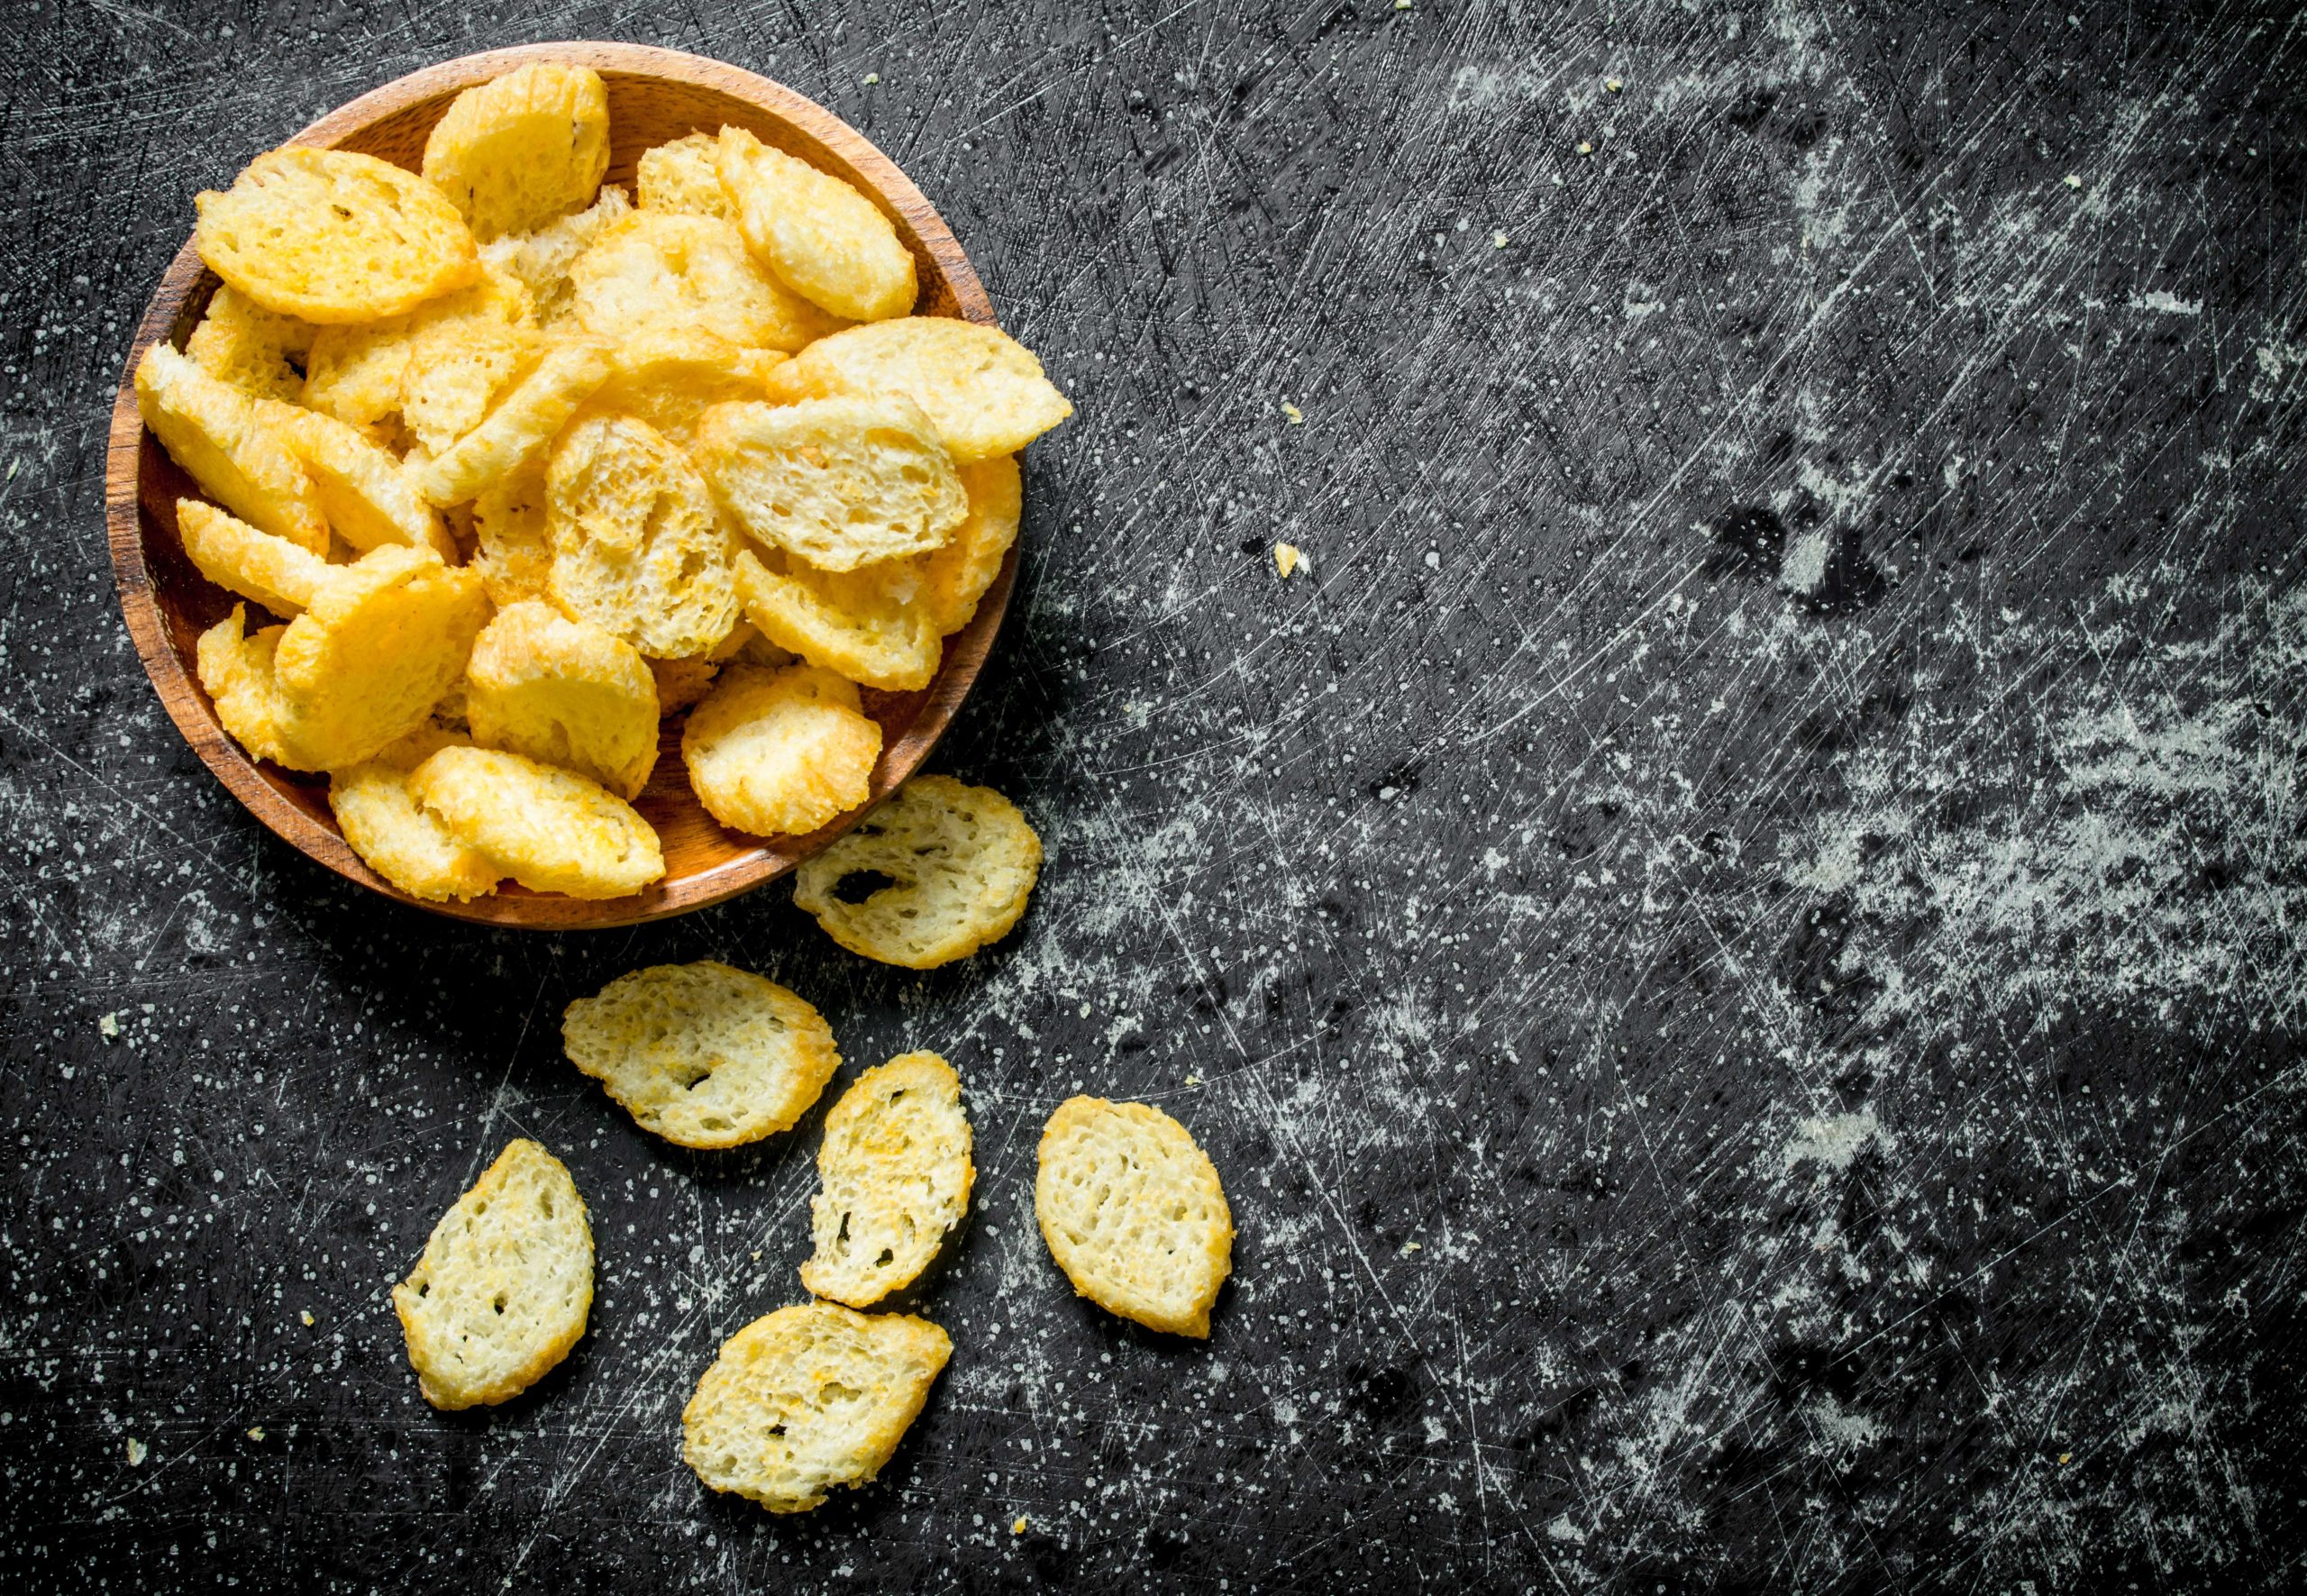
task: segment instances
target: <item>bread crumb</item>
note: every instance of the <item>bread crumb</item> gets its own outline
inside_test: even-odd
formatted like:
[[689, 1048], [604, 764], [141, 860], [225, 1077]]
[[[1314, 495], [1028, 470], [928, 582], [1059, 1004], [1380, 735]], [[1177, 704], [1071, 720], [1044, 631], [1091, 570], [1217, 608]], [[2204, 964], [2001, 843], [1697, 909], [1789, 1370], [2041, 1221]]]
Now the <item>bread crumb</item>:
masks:
[[2083, 186], [2083, 181], [2078, 175], [2070, 173], [2065, 176], [2064, 179], [2065, 184], [2071, 189], [2080, 190]]
[[1400, 1249], [1400, 1255], [1405, 1256], [1416, 1252], [1422, 1250], [1422, 1244], [1413, 1240], [1405, 1242]]
[[255, 1426], [249, 1428], [246, 1432], [247, 1436], [251, 1441], [260, 1442], [265, 1439], [266, 1433], [262, 1426]]
[[[1028, 1526], [1028, 1518], [1022, 1514], [1016, 1518], [1011, 1527], [1011, 1532], [1014, 1536], [1024, 1535]], [[1401, 0], [1402, 5], [1406, 5], [1408, 0]]]
[[1615, 77], [1606, 79], [1605, 86], [1607, 92], [1614, 94], [1621, 92], [1623, 86], [1622, 81]]
[[2069, 1464], [2072, 1458], [2072, 1453], [2062, 1453], [2058, 1458], [2059, 1464], [2064, 1466]]
[[1202, 1085], [1202, 1078], [1197, 1073], [1190, 1073], [1185, 1079], [1185, 1084], [1190, 1087]]
[[1582, 156], [1590, 156], [1593, 150], [1593, 144], [1588, 141], [1581, 141], [1576, 147], [1577, 153]]
[[98, 1024], [101, 1035], [107, 1040], [116, 1037], [120, 1032], [116, 1013], [107, 1013], [99, 1017]]
[[313, 1326], [315, 1322], [315, 1316], [308, 1309], [301, 1312], [299, 1317], [303, 1325], [308, 1327]]
[[1285, 580], [1302, 566], [1309, 563], [1298, 547], [1286, 542], [1278, 542], [1273, 547], [1273, 560], [1280, 576]]
[[141, 1467], [149, 1455], [149, 1450], [145, 1443], [134, 1437], [130, 1437], [126, 1444], [127, 1461], [132, 1467]]
[[877, 86], [880, 80], [878, 73], [867, 73], [862, 79], [862, 83], [866, 86]]
[[1493, 247], [1501, 250], [1507, 248], [1510, 241], [1509, 235], [1502, 231], [1493, 231], [1491, 237]]
[[1296, 425], [1302, 424], [1304, 419], [1302, 412], [1291, 402], [1284, 400], [1280, 403], [1280, 409], [1290, 424]]

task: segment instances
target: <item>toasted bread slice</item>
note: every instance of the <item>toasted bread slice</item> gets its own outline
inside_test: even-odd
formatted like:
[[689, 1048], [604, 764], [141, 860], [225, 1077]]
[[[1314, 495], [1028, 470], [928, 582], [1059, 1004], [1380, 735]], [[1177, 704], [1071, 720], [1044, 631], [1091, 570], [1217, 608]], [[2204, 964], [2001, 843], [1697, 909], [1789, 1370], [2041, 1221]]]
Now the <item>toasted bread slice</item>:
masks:
[[407, 773], [441, 747], [460, 744], [466, 739], [438, 725], [424, 727], [369, 762], [332, 773], [328, 799], [346, 841], [369, 867], [401, 890], [425, 901], [465, 900], [493, 892], [502, 872], [483, 855], [457, 841], [433, 815], [421, 807], [406, 787]]
[[516, 1138], [436, 1225], [415, 1269], [391, 1293], [423, 1396], [436, 1408], [451, 1410], [504, 1402], [524, 1391], [560, 1363], [584, 1334], [593, 1295], [595, 1254], [586, 1208], [565, 1166], [536, 1142]]
[[654, 679], [639, 652], [590, 623], [568, 619], [544, 603], [518, 603], [498, 612], [479, 633], [467, 666], [467, 722], [475, 742], [585, 774], [627, 800], [641, 793], [657, 757], [659, 709]]
[[332, 574], [325, 561], [293, 542], [264, 533], [204, 502], [180, 498], [177, 506], [178, 533], [187, 555], [210, 581], [256, 602], [285, 620], [300, 613]]
[[596, 338], [570, 338], [552, 342], [533, 368], [511, 388], [485, 419], [444, 453], [426, 462], [417, 472], [418, 489], [435, 506], [462, 503], [543, 461], [576, 410], [606, 378], [610, 370], [607, 343]]
[[704, 332], [742, 347], [796, 351], [840, 324], [781, 284], [750, 255], [734, 224], [712, 216], [638, 210], [605, 227], [570, 269], [572, 313], [584, 328], [606, 337], [623, 338], [646, 328], [684, 328]]
[[[935, 775], [916, 777], [856, 826], [799, 867], [793, 900], [843, 947], [866, 958], [909, 968], [928, 970], [966, 956], [1006, 935], [1022, 916], [1037, 877], [1043, 852], [1038, 838], [1017, 808], [997, 792]], [[875, 875], [889, 880], [857, 903], [843, 900], [839, 888], [849, 877]]]
[[908, 315], [917, 297], [916, 264], [889, 219], [855, 187], [766, 144], [744, 129], [725, 126], [720, 132], [716, 169], [748, 247], [788, 287], [831, 315], [850, 321], [871, 322]]
[[634, 178], [639, 207], [643, 210], [697, 214], [734, 221], [735, 214], [716, 174], [718, 141], [715, 135], [696, 132], [645, 150], [639, 159]]
[[315, 487], [287, 445], [260, 420], [258, 398], [243, 389], [212, 376], [166, 342], [155, 342], [139, 361], [134, 383], [141, 416], [169, 454], [205, 492], [245, 523], [324, 556], [328, 550], [329, 527]]
[[684, 732], [681, 749], [691, 785], [705, 809], [724, 825], [757, 835], [807, 834], [866, 801], [882, 741], [880, 725], [862, 713], [855, 686], [819, 668], [798, 664], [774, 672], [742, 664], [731, 666], [691, 715]]
[[473, 572], [448, 567], [430, 550], [388, 544], [337, 569], [280, 638], [274, 661], [279, 691], [289, 711], [283, 731], [305, 761], [295, 768], [331, 771], [364, 762], [417, 729], [461, 671], [485, 616], [487, 600]]
[[588, 778], [502, 751], [451, 746], [427, 757], [407, 778], [409, 790], [458, 841], [479, 853], [524, 887], [590, 900], [635, 893], [664, 876], [664, 862], [657, 834], [632, 807]]
[[708, 1488], [745, 1496], [778, 1514], [805, 1511], [823, 1504], [833, 1487], [868, 1485], [892, 1456], [951, 1354], [951, 1340], [940, 1327], [916, 1316], [865, 1315], [833, 1304], [814, 1303], [780, 1309], [750, 1324], [725, 1342], [683, 1410], [684, 1458]]
[[293, 403], [301, 397], [305, 384], [302, 368], [317, 331], [312, 324], [263, 309], [227, 285], [218, 287], [202, 319], [187, 342], [184, 352], [211, 375], [257, 396]]
[[824, 570], [848, 571], [872, 563], [929, 552], [944, 546], [969, 512], [962, 484], [926, 415], [904, 396], [805, 401], [789, 406], [747, 403], [717, 406], [699, 420], [694, 453], [718, 501], [744, 533]]
[[954, 462], [961, 465], [1013, 453], [1071, 415], [1071, 406], [1047, 378], [1035, 355], [998, 329], [951, 318], [910, 316], [849, 328], [825, 337], [767, 375], [765, 385], [772, 401], [790, 402], [811, 397], [906, 394], [930, 416]]
[[549, 582], [554, 601], [659, 659], [707, 653], [728, 634], [740, 616], [733, 567], [734, 542], [714, 514], [708, 488], [686, 455], [645, 424], [629, 417], [593, 415], [572, 424], [553, 450], [547, 479], [548, 524], [554, 551]]
[[891, 691], [912, 691], [926, 687], [935, 679], [942, 656], [942, 643], [930, 615], [918, 601], [918, 571], [878, 567], [848, 573], [822, 572], [771, 550], [764, 560], [750, 549], [738, 552], [734, 565], [734, 584], [747, 618], [767, 641], [860, 685]]
[[643, 1128], [683, 1146], [725, 1149], [787, 1130], [814, 1104], [841, 1062], [832, 1032], [817, 1010], [796, 994], [758, 975], [710, 961], [643, 968], [617, 979], [593, 997], [570, 1002], [563, 1016], [564, 1051], [581, 1072], [599, 1081]]
[[305, 469], [332, 530], [354, 550], [365, 551], [394, 544], [431, 549], [447, 563], [457, 564], [462, 556], [441, 514], [424, 500], [401, 463], [365, 433], [330, 415], [271, 401], [260, 401], [260, 415]]
[[1037, 1220], [1050, 1252], [1079, 1292], [1111, 1312], [1157, 1330], [1200, 1338], [1209, 1334], [1209, 1311], [1230, 1269], [1234, 1227], [1217, 1171], [1183, 1126], [1165, 1113], [1145, 1105], [1077, 1096], [1060, 1106], [1048, 1122], [1040, 1144], [1035, 1198]]
[[971, 1127], [962, 1103], [960, 1081], [949, 1063], [935, 1053], [919, 1052], [898, 1056], [861, 1076], [828, 1113], [818, 1160], [821, 1190], [810, 1205], [815, 1254], [799, 1269], [803, 1285], [816, 1295], [862, 1309], [915, 1282], [965, 1215], [974, 1179]]
[[591, 68], [536, 61], [459, 94], [428, 134], [422, 162], [423, 176], [445, 195], [484, 243], [503, 235], [526, 233], [592, 203], [608, 162], [609, 114], [605, 85]]

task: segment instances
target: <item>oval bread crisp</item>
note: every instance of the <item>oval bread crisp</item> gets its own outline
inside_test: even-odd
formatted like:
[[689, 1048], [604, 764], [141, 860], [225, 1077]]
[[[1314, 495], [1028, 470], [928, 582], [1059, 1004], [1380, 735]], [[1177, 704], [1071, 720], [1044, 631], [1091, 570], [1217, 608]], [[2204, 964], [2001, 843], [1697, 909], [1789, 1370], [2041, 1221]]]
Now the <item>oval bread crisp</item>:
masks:
[[797, 351], [838, 324], [810, 303], [793, 293], [752, 258], [734, 223], [712, 216], [636, 210], [604, 228], [570, 269], [571, 312], [584, 328], [607, 337], [624, 337], [648, 327], [684, 328], [709, 333], [738, 346]]
[[328, 550], [329, 529], [317, 492], [293, 452], [260, 418], [260, 401], [251, 394], [214, 377], [166, 342], [155, 342], [139, 361], [134, 382], [140, 415], [171, 458], [208, 494], [244, 522], [323, 556]]
[[438, 1222], [412, 1274], [391, 1293], [423, 1396], [436, 1408], [451, 1410], [504, 1402], [526, 1389], [559, 1363], [584, 1334], [593, 1295], [594, 1247], [584, 1204], [565, 1166], [535, 1141], [511, 1142], [495, 1163]]
[[821, 572], [769, 550], [767, 561], [748, 548], [738, 552], [734, 564], [734, 584], [748, 620], [771, 643], [860, 685], [891, 691], [912, 691], [926, 687], [935, 676], [942, 656], [942, 641], [926, 609], [913, 600], [918, 589], [916, 571], [874, 569], [845, 573]]
[[1047, 378], [1036, 356], [999, 329], [947, 317], [908, 316], [853, 327], [822, 338], [767, 376], [766, 386], [772, 400], [900, 393], [908, 396], [930, 416], [953, 460], [959, 465], [1016, 452], [1072, 414], [1071, 405]]
[[693, 790], [707, 811], [724, 825], [756, 835], [807, 834], [866, 801], [882, 740], [880, 725], [862, 712], [855, 685], [816, 667], [798, 664], [774, 672], [746, 665], [731, 666], [692, 713], [683, 733], [682, 752]]
[[710, 1489], [743, 1495], [778, 1514], [817, 1508], [834, 1487], [868, 1485], [891, 1457], [952, 1354], [951, 1338], [931, 1322], [913, 1316], [862, 1314], [833, 1304], [813, 1303], [782, 1308], [746, 1326], [725, 1342], [683, 1410], [684, 1459]]
[[[966, 956], [1008, 935], [1026, 907], [1043, 858], [1040, 841], [1019, 810], [998, 792], [938, 775], [916, 776], [876, 810], [797, 871], [794, 901], [841, 945], [864, 957], [912, 969], [931, 969]], [[839, 889], [845, 878], [880, 874], [890, 880], [859, 902], [843, 901]]]
[[476, 850], [525, 888], [582, 898], [607, 898], [636, 892], [664, 875], [664, 862], [657, 834], [632, 807], [588, 778], [501, 751], [449, 746], [423, 762], [408, 777], [409, 790], [461, 843]]
[[408, 790], [406, 777], [414, 767], [442, 747], [461, 743], [465, 740], [440, 726], [428, 725], [369, 762], [332, 773], [328, 798], [345, 839], [365, 863], [401, 890], [424, 901], [462, 900], [493, 892], [502, 872], [484, 856], [457, 841], [433, 814], [424, 809]]
[[636, 797], [645, 785], [658, 753], [659, 708], [653, 675], [633, 646], [589, 623], [570, 620], [547, 605], [530, 602], [505, 607], [479, 632], [467, 666], [466, 716], [475, 742], [588, 775], [625, 799]]
[[563, 1011], [563, 1050], [582, 1072], [602, 1081], [610, 1095], [645, 1129], [683, 1146], [725, 1149], [789, 1129], [816, 1101], [841, 1062], [832, 1031], [814, 1006], [767, 979], [713, 961], [638, 969], [613, 981], [594, 997], [574, 1000]]
[[365, 551], [393, 544], [428, 548], [452, 565], [462, 558], [440, 513], [425, 501], [398, 460], [360, 430], [331, 415], [272, 401], [260, 401], [260, 415], [303, 466], [318, 496], [331, 529], [353, 549]]
[[968, 513], [968, 498], [953, 466], [926, 415], [909, 398], [898, 396], [810, 400], [785, 406], [753, 403], [722, 405], [703, 413], [693, 452], [717, 499], [743, 532], [766, 545], [781, 548], [818, 570], [843, 572], [877, 562], [929, 552], [944, 546]]
[[855, 187], [764, 143], [747, 130], [725, 126], [720, 132], [716, 165], [719, 179], [748, 247], [788, 287], [832, 315], [850, 321], [871, 322], [906, 315], [914, 308], [918, 290], [916, 262], [888, 218]]
[[917, 602], [940, 636], [952, 634], [965, 626], [998, 575], [1004, 561], [1017, 537], [1022, 510], [1022, 477], [1016, 456], [1002, 456], [960, 468], [959, 476], [967, 498], [968, 513], [944, 548], [916, 559], [919, 583]]
[[898, 1056], [861, 1075], [828, 1113], [818, 1159], [821, 1189], [810, 1204], [814, 1254], [799, 1270], [802, 1282], [810, 1292], [861, 1309], [916, 1281], [966, 1212], [974, 1178], [971, 1133], [955, 1071], [935, 1053], [919, 1052]]
[[591, 203], [608, 163], [609, 114], [605, 85], [590, 68], [540, 61], [527, 65], [459, 94], [427, 137], [421, 170], [466, 219], [477, 238], [485, 242], [508, 233], [526, 233]]
[[644, 423], [625, 416], [588, 415], [568, 429], [552, 450], [546, 484], [549, 533], [553, 551], [548, 582], [553, 601], [657, 658], [679, 658], [708, 652], [729, 634], [740, 617], [733, 562], [734, 542], [715, 515], [708, 488], [688, 456]]
[[1148, 1105], [1077, 1096], [1060, 1106], [1048, 1122], [1040, 1144], [1035, 1197], [1036, 1218], [1051, 1254], [1079, 1292], [1109, 1311], [1156, 1330], [1200, 1338], [1209, 1334], [1209, 1311], [1230, 1269], [1234, 1225], [1216, 1169], [1181, 1124]]
[[331, 576], [331, 569], [324, 560], [290, 541], [264, 533], [204, 502], [181, 498], [177, 505], [178, 527], [184, 552], [208, 579], [286, 618], [300, 613]]

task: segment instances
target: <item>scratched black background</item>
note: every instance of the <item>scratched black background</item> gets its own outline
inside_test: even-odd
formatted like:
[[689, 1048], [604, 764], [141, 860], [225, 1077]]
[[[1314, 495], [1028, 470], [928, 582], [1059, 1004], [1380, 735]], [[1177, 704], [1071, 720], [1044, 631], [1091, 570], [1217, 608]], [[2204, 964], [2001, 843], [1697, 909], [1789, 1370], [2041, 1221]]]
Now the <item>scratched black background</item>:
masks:
[[[544, 5], [501, 23], [443, 4], [17, 4], [0, 64], [0, 789], [8, 901], [0, 920], [0, 1568], [17, 1587], [1016, 1589], [2172, 1590], [2293, 1585], [2302, 1544], [2301, 1028], [2307, 1019], [2300, 449], [2307, 363], [2302, 22], [2290, 6], [1358, 4]], [[987, 955], [924, 978], [863, 964], [825, 943], [780, 888], [656, 928], [578, 937], [489, 935], [363, 899], [269, 839], [178, 743], [126, 643], [102, 540], [104, 432], [127, 336], [203, 188], [334, 104], [463, 50], [558, 37], [630, 38], [718, 56], [827, 104], [900, 160], [965, 242], [1007, 324], [1040, 351], [1080, 413], [1029, 454], [1025, 570], [1002, 646], [937, 765], [1017, 797], [1052, 854], [1023, 930]], [[559, 1057], [561, 1005], [636, 963], [711, 955], [765, 971], [825, 1010], [853, 1070], [919, 1045], [956, 1061], [978, 1128], [980, 1205], [953, 1263], [921, 1296], [958, 1350], [882, 1482], [797, 1520], [708, 1497], [678, 1459], [678, 1409], [723, 1335], [798, 1295], [816, 1127], [724, 1158], [654, 1145]], [[516, 1133], [564, 1156], [592, 1208], [601, 1262], [592, 1332], [561, 1372], [505, 1409], [443, 1418], [418, 1400], [385, 1294], [452, 1196]], [[1164, 1343], [1073, 1300], [1032, 1231], [1029, 1178], [1040, 1121], [1075, 1089], [1163, 1102], [1224, 1172], [1242, 1235], [1208, 1345]], [[1275, 577], [1276, 539], [1307, 550], [1311, 576]]]

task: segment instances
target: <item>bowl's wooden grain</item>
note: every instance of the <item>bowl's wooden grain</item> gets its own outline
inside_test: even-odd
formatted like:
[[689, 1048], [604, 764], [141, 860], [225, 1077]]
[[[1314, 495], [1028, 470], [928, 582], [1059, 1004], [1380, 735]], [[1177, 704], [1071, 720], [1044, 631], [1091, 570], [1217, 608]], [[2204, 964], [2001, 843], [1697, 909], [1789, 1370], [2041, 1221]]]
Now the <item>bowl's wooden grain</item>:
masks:
[[[426, 904], [403, 894], [368, 868], [342, 838], [326, 803], [326, 780], [252, 761], [223, 731], [192, 669], [197, 634], [231, 610], [231, 597], [202, 579], [181, 551], [173, 505], [196, 490], [141, 426], [132, 376], [147, 346], [161, 338], [181, 347], [217, 285], [187, 239], [159, 284], [128, 353], [111, 427], [106, 480], [108, 531], [121, 605], [136, 647], [169, 716], [203, 761], [263, 824], [301, 852], [347, 879], [405, 903], [469, 921], [554, 929], [633, 925], [716, 903], [789, 871], [856, 821], [862, 808], [812, 836], [760, 839], [725, 830], [694, 799], [679, 752], [679, 720], [665, 723], [659, 766], [636, 805], [661, 835], [667, 876], [640, 895], [600, 902], [531, 893], [511, 883], [469, 904]], [[877, 202], [916, 256], [922, 289], [917, 312], [993, 323], [991, 306], [961, 248], [931, 205], [890, 160], [831, 113], [768, 79], [705, 58], [620, 42], [576, 41], [515, 48], [462, 57], [395, 80], [321, 118], [288, 141], [364, 151], [415, 169], [427, 132], [457, 93], [533, 59], [591, 65], [605, 79], [611, 113], [612, 153], [606, 181], [629, 184], [640, 152], [664, 141], [729, 123], [848, 180]], [[947, 640], [939, 676], [919, 693], [863, 693], [865, 708], [884, 728], [884, 750], [871, 783], [875, 804], [916, 771], [952, 720], [982, 666], [1006, 609], [1018, 555], [1014, 548], [967, 629]]]

